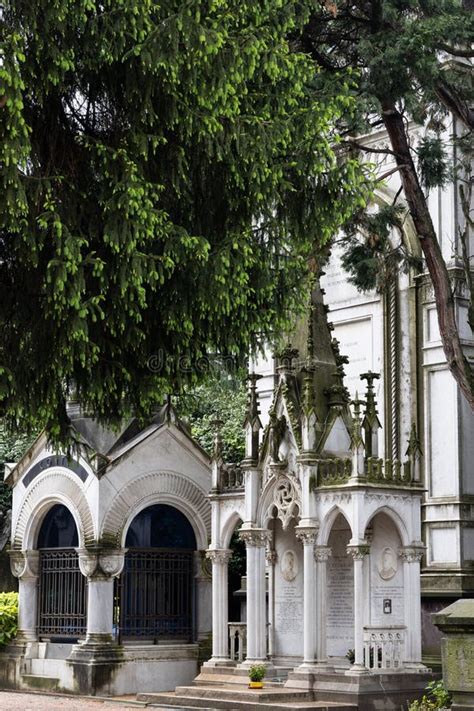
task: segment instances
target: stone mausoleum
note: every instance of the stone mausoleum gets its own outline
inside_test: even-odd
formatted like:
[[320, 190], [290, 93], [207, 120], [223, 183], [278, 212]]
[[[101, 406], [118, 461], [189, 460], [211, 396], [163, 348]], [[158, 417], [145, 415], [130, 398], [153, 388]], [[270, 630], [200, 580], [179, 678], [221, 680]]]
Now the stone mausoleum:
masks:
[[[49, 451], [43, 436], [6, 476], [13, 489], [11, 565], [20, 582], [19, 638], [2, 656], [2, 680], [20, 688], [42, 686], [95, 694], [141, 693], [143, 698], [162, 703], [224, 707], [252, 709], [254, 701], [245, 689], [248, 666], [265, 662], [269, 685], [259, 703], [276, 710], [293, 701], [310, 710], [321, 700], [339, 704], [341, 709], [397, 709], [420, 693], [430, 675], [421, 660], [420, 564], [424, 546], [421, 540], [421, 449], [413, 426], [403, 461], [379, 456], [381, 435], [374, 384], [379, 376], [370, 371], [361, 374], [361, 395], [351, 400], [344, 383], [344, 359], [327, 325], [321, 290], [313, 289], [307, 329], [297, 337], [299, 351], [289, 346], [280, 356], [267, 427], [261, 428], [257, 374], [251, 374], [245, 427], [246, 457], [238, 466], [222, 461], [218, 422], [212, 459], [201, 450], [167, 404], [144, 429], [132, 422], [121, 432], [112, 433], [78, 412], [70, 412], [77, 445], [72, 458]], [[246, 548], [246, 571], [241, 592], [246, 596], [240, 619], [229, 619], [228, 567], [236, 532]], [[196, 679], [199, 652], [212, 627], [212, 654]]]
[[209, 458], [176, 419], [172, 408], [166, 405], [145, 429], [132, 422], [121, 432], [113, 432], [71, 410], [72, 431], [76, 441], [75, 453], [71, 456], [53, 454], [42, 435], [6, 478], [13, 487], [12, 533], [10, 554], [12, 571], [19, 581], [19, 629], [15, 645], [1, 655], [0, 670], [3, 683], [22, 688], [49, 688], [85, 693], [121, 694], [169, 689], [196, 676], [199, 644], [211, 631], [211, 582], [204, 553], [208, 547], [211, 522]]

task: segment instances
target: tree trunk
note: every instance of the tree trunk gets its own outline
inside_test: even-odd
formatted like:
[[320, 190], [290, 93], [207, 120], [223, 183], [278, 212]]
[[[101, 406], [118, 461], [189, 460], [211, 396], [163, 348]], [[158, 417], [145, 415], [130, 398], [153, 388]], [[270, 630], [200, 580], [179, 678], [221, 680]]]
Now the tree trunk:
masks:
[[400, 172], [403, 189], [433, 285], [441, 338], [449, 369], [454, 377], [473, 410], [474, 410], [474, 386], [472, 369], [463, 352], [456, 320], [454, 298], [447, 268], [439, 244], [433, 224], [411, 155], [403, 118], [394, 103], [388, 102], [383, 105], [382, 116]]

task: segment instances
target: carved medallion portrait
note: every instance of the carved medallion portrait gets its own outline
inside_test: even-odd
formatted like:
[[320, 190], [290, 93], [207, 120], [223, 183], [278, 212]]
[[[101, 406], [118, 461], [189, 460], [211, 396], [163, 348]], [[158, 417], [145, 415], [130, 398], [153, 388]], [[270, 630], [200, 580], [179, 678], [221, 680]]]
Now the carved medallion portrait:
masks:
[[298, 569], [297, 557], [293, 550], [288, 550], [284, 552], [281, 558], [281, 570], [282, 576], [286, 581], [291, 582], [294, 580], [297, 574]]
[[388, 580], [392, 579], [395, 575], [397, 571], [398, 564], [397, 563], [397, 556], [394, 550], [390, 547], [385, 547], [381, 552], [379, 564], [378, 569], [380, 577], [384, 580]]

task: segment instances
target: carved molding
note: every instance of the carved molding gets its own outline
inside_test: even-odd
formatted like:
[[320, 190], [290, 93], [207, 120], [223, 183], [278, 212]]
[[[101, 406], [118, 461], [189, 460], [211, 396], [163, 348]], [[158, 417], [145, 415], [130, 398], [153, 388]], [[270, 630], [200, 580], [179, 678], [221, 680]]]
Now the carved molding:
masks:
[[82, 484], [78, 483], [76, 475], [66, 471], [50, 470], [33, 481], [22, 503], [19, 514], [15, 522], [12, 540], [13, 548], [20, 549], [29, 543], [24, 540], [27, 528], [31, 521], [32, 512], [44, 501], [50, 499], [51, 505], [64, 501], [68, 507], [75, 512], [80, 523], [79, 538], [85, 542], [94, 540], [94, 523], [88, 503], [85, 497]]
[[[165, 471], [158, 471], [149, 473], [129, 482], [120, 490], [111, 503], [102, 526], [101, 538], [112, 539], [120, 547], [123, 530], [130, 516], [131, 510], [139, 511], [144, 505], [163, 502], [177, 507], [189, 518], [191, 524], [195, 523], [200, 532], [201, 539], [206, 540], [211, 524], [211, 507], [207, 495], [194, 483], [181, 473]], [[203, 541], [197, 540], [197, 546], [201, 546]]]
[[291, 520], [296, 516], [300, 506], [301, 498], [299, 487], [295, 478], [284, 475], [280, 475], [276, 480], [273, 495], [273, 505], [277, 510], [277, 517], [281, 521], [283, 530], [287, 529]]
[[249, 529], [245, 530], [240, 530], [239, 535], [240, 540], [244, 541], [247, 546], [263, 547], [267, 545], [271, 538], [271, 532], [267, 529]]
[[229, 561], [232, 557], [232, 551], [228, 549], [210, 549], [206, 551], [206, 558], [212, 562], [212, 564], [227, 565]]
[[37, 580], [39, 573], [39, 551], [35, 550], [26, 550], [22, 551], [16, 550], [9, 551], [11, 572], [16, 577], [22, 580]]

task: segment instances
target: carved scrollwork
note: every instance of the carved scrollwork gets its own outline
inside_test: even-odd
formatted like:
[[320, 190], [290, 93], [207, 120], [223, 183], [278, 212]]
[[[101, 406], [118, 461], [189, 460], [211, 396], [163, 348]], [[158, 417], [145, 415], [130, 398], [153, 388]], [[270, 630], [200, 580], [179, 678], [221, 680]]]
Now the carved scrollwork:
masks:
[[299, 508], [300, 500], [300, 493], [297, 481], [294, 477], [289, 477], [285, 475], [281, 475], [276, 481], [273, 496], [273, 505], [277, 510], [277, 516], [282, 523], [283, 530], [287, 529], [291, 519], [295, 517]]

